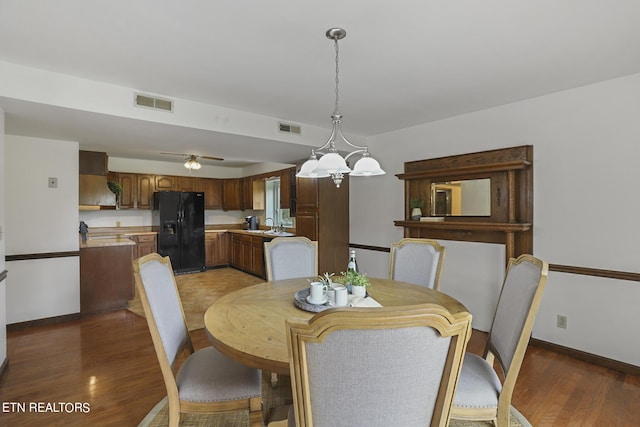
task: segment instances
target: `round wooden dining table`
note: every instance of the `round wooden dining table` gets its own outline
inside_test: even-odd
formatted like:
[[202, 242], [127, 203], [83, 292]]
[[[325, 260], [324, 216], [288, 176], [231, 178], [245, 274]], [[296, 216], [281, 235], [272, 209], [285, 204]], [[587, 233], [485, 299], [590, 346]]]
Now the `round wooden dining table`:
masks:
[[[306, 278], [297, 278], [258, 284], [232, 292], [220, 298], [207, 309], [204, 316], [205, 331], [212, 345], [222, 353], [240, 362], [252, 367], [280, 374], [289, 375], [288, 347], [286, 333], [286, 319], [309, 319], [318, 313], [305, 311], [293, 305], [296, 292], [309, 286]], [[397, 306], [430, 303], [442, 306], [454, 314], [468, 311], [465, 306], [453, 298], [441, 292], [421, 286], [387, 279], [370, 278], [371, 286], [368, 290], [370, 296], [384, 306]]]

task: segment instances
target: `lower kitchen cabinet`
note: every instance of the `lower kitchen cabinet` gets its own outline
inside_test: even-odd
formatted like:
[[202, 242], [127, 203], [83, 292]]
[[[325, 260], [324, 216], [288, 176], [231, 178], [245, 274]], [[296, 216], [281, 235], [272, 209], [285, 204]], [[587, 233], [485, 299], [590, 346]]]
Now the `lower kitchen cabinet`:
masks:
[[94, 247], [80, 249], [80, 310], [82, 314], [96, 313], [126, 308], [128, 300], [132, 299], [134, 295], [134, 289], [132, 259], [134, 254], [135, 244]]
[[264, 254], [263, 243], [272, 239], [261, 236], [255, 236], [238, 233], [231, 233], [231, 258], [230, 262], [231, 266], [259, 277], [266, 278], [265, 271]]
[[133, 235], [132, 238], [136, 243], [136, 248], [134, 251], [134, 258], [138, 258], [151, 253], [157, 252], [157, 234], [142, 234], [140, 235]]
[[229, 264], [230, 253], [229, 233], [225, 232], [205, 232], [205, 263], [207, 267], [225, 266]]

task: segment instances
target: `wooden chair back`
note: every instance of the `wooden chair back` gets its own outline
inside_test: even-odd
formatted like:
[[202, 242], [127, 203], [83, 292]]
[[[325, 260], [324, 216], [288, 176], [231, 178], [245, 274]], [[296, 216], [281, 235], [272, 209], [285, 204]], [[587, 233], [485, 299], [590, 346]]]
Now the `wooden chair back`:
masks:
[[335, 309], [322, 312], [307, 321], [288, 321], [287, 325], [291, 378], [294, 402], [296, 425], [308, 427], [329, 425], [404, 426], [447, 426], [450, 410], [466, 345], [471, 333], [471, 316], [467, 311], [453, 315], [441, 306], [432, 303], [413, 306]]

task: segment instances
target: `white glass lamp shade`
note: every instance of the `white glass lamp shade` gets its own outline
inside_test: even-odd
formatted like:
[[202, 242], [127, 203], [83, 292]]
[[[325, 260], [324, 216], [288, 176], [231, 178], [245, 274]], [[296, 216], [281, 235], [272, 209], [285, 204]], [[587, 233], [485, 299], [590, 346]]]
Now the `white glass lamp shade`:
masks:
[[350, 173], [351, 169], [346, 165], [346, 162], [342, 156], [335, 152], [329, 152], [321, 157], [318, 163], [317, 167], [315, 171], [325, 173], [331, 174], [340, 173]]
[[201, 168], [201, 164], [196, 160], [194, 159], [190, 159], [186, 161], [184, 165], [187, 169], [190, 169], [197, 170]]
[[380, 166], [378, 161], [373, 158], [369, 156], [364, 156], [355, 163], [351, 176], [371, 176], [382, 175], [386, 173]]
[[297, 177], [304, 178], [322, 178], [327, 177], [331, 174], [325, 171], [316, 170], [319, 162], [316, 158], [311, 158], [305, 162], [302, 166], [300, 170], [296, 175]]

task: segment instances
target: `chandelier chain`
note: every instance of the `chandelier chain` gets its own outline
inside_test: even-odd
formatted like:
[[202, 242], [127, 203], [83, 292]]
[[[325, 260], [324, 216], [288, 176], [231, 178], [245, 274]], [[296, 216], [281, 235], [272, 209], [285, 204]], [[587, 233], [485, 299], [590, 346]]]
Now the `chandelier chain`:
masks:
[[338, 37], [334, 38], [335, 52], [336, 55], [335, 60], [336, 65], [335, 66], [335, 98], [334, 115], [339, 115], [339, 50]]

